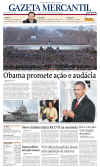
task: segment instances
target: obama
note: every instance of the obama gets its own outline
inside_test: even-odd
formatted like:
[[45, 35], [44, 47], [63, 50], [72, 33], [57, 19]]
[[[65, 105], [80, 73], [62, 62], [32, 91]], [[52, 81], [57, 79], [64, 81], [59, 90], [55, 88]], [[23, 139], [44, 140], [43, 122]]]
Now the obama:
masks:
[[91, 100], [87, 97], [86, 92], [86, 87], [84, 82], [80, 81], [79, 81], [75, 83], [74, 88], [74, 93], [76, 97], [77, 98], [73, 100], [72, 105], [72, 109], [70, 110], [64, 110], [63, 113], [63, 121], [66, 122], [94, 122], [95, 118], [95, 106]]

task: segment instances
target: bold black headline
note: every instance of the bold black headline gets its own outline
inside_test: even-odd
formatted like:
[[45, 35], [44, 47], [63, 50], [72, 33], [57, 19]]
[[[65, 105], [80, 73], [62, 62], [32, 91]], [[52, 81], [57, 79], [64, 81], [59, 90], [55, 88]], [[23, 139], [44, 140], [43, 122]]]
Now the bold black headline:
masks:
[[79, 79], [83, 78], [81, 79], [87, 79], [85, 78], [89, 79], [91, 78], [96, 79], [96, 74], [92, 72], [87, 72], [75, 73], [71, 74], [71, 73], [68, 74], [60, 72], [62, 73], [47, 73], [49, 72], [45, 73], [18, 73], [4, 72], [3, 75], [4, 78], [7, 79], [18, 79], [16, 78], [21, 79], [28, 79], [26, 80], [33, 79], [62, 79], [66, 78], [77, 79], [77, 78]]
[[91, 11], [91, 9], [89, 5], [90, 4], [68, 4], [54, 3], [50, 3], [52, 4], [48, 3], [44, 4], [45, 3], [35, 4], [15, 4], [13, 3], [9, 5], [9, 11], [49, 11], [47, 12], [54, 11]]

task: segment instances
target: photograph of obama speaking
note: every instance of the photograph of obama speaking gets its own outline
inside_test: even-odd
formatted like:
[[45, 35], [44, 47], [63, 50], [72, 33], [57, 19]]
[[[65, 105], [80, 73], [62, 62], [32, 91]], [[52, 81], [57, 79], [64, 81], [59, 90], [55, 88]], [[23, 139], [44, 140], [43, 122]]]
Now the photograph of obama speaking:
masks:
[[90, 100], [86, 94], [86, 84], [84, 82], [80, 81], [79, 81], [75, 83], [74, 86], [74, 94], [76, 98], [72, 101], [72, 103], [71, 110], [66, 110], [68, 109], [63, 110], [63, 122], [94, 122], [95, 118], [95, 107], [94, 103]]

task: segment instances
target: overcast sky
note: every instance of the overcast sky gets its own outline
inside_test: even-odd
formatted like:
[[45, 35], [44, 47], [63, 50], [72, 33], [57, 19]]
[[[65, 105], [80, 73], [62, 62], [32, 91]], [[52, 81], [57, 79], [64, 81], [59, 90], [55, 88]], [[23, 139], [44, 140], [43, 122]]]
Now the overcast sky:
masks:
[[58, 26], [60, 25], [51, 25], [53, 26], [47, 25], [34, 25], [36, 26], [32, 25], [18, 25], [14, 26], [16, 25], [9, 26], [11, 25], [6, 25], [5, 28], [9, 28], [7, 27], [11, 28], [9, 27], [13, 28], [11, 27], [18, 28], [16, 27], [23, 29], [27, 29], [32, 28], [33, 29], [37, 27], [39, 29], [47, 30], [52, 31], [59, 29], [64, 30], [80, 30], [78, 29], [83, 28], [85, 30], [91, 30], [91, 29], [96, 31], [96, 25], [75, 25], [77, 26], [73, 25], [75, 26], [71, 25], [64, 25]]
[[[11, 112], [17, 111], [15, 110], [18, 109], [22, 103], [22, 100], [5, 100], [4, 103], [4, 113]], [[38, 104], [37, 100], [23, 100], [23, 104], [27, 107], [28, 112], [32, 112], [30, 113], [34, 112], [37, 112], [38, 108]]]

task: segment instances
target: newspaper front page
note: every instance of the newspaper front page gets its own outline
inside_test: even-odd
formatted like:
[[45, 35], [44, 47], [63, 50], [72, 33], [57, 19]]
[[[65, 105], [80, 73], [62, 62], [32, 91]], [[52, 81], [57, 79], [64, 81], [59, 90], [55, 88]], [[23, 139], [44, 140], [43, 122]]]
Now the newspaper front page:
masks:
[[2, 31], [3, 33], [3, 57], [1, 70], [2, 72], [2, 90], [1, 95], [3, 98], [2, 102], [1, 123], [1, 166], [22, 166], [53, 167], [57, 166], [61, 167], [95, 167], [99, 166], [97, 153], [98, 147], [98, 112], [97, 104], [98, 100], [97, 96], [98, 84], [97, 42], [97, 17], [96, 2], [77, 0], [72, 1], [60, 0], [55, 1], [47, 0], [14, 0], [7, 0], [4, 5], [2, 13], [3, 21]]

